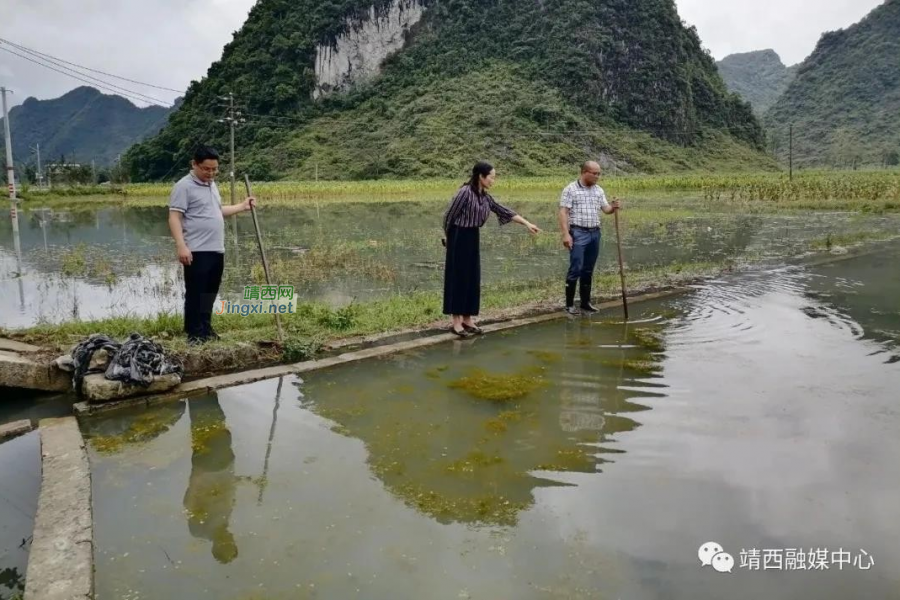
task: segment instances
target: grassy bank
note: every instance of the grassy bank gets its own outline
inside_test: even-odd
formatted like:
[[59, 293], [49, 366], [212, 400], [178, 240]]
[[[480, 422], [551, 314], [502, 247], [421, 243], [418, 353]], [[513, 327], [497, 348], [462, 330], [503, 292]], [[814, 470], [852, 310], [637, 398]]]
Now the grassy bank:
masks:
[[[441, 293], [436, 291], [405, 294], [335, 309], [319, 303], [300, 303], [294, 313], [281, 316], [286, 337], [283, 359], [293, 361], [311, 357], [324, 347], [349, 338], [413, 329], [446, 326], [446, 318], [441, 313]], [[69, 322], [56, 325], [42, 325], [23, 330], [2, 332], [4, 336], [43, 346], [55, 348], [68, 347], [93, 333], [102, 333], [121, 340], [135, 331], [154, 338], [177, 355], [219, 350], [242, 342], [257, 343], [277, 340], [273, 317], [269, 315], [213, 315], [213, 326], [223, 339], [198, 348], [187, 344], [182, 332], [183, 320], [180, 314], [162, 314], [151, 318], [113, 318], [87, 322]], [[554, 279], [488, 287], [483, 290], [482, 319], [495, 320], [544, 308], [562, 306], [560, 282]], [[697, 262], [628, 272], [629, 293], [637, 294], [643, 291], [677, 285], [696, 278], [715, 274], [733, 267], [730, 262], [716, 263]], [[596, 276], [595, 291], [602, 298], [615, 298], [619, 292], [618, 273], [603, 273]]]

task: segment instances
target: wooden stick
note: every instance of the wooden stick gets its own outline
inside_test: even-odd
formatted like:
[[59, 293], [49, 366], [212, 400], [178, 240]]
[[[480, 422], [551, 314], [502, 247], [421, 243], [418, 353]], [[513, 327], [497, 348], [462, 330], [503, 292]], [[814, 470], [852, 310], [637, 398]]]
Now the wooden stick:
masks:
[[624, 317], [627, 322], [628, 318], [628, 310], [624, 271], [620, 233], [619, 229], [618, 208], [614, 213], [614, 217], [616, 233], [618, 253], [618, 258], [621, 282], [621, 288], [624, 313]]
[[[251, 204], [251, 209], [258, 245], [262, 260], [266, 281], [268, 285], [272, 285], [269, 268], [262, 241], [261, 233], [255, 209]], [[284, 336], [279, 313], [277, 311], [274, 313], [279, 341], [283, 346], [284, 342]], [[245, 174], [245, 184], [247, 195], [252, 197], [252, 191], [249, 176]]]

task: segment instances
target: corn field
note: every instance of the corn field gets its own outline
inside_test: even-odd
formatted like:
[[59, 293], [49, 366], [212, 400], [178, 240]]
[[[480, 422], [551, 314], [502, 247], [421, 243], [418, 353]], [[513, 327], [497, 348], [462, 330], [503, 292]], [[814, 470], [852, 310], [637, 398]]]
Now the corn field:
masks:
[[[791, 181], [786, 174], [752, 174], [621, 176], [606, 176], [600, 182], [609, 196], [640, 193], [699, 192], [705, 200], [759, 201], [780, 202], [785, 201], [860, 200], [894, 203], [885, 206], [889, 208], [900, 208], [900, 170], [887, 171], [826, 171], [797, 173]], [[322, 202], [352, 198], [356, 201], [416, 200], [445, 199], [462, 183], [462, 179], [430, 179], [426, 180], [303, 181], [260, 182], [253, 185], [254, 194], [262, 200], [291, 203]], [[23, 197], [35, 199], [57, 196], [94, 196], [140, 203], [144, 200], [156, 203], [171, 192], [171, 183], [131, 184], [105, 188], [91, 187], [54, 189], [52, 195], [35, 190], [23, 190]], [[503, 177], [502, 172], [492, 192], [499, 195], [514, 193], [539, 193], [558, 194], [562, 188], [577, 177], [577, 172], [570, 177]], [[229, 181], [218, 180], [219, 188], [227, 204], [229, 195]], [[239, 200], [244, 197], [244, 183], [237, 181], [236, 195]]]

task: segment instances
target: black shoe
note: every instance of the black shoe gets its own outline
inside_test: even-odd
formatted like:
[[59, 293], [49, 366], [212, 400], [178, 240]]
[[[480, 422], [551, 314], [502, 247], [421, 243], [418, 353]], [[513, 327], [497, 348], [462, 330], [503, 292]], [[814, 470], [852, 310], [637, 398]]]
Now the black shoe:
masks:
[[580, 309], [577, 308], [573, 306], [568, 306], [564, 309], [569, 315], [574, 316], [579, 316], [581, 313]]
[[463, 325], [464, 330], [472, 334], [477, 335], [482, 335], [484, 332], [480, 327], [476, 326], [471, 326], [464, 324]]
[[197, 346], [205, 344], [209, 339], [205, 337], [193, 336], [188, 336], [188, 344], [191, 346]]
[[598, 309], [589, 303], [585, 304], [581, 304], [581, 310], [586, 313], [595, 313], [599, 312], [599, 309]]
[[461, 338], [465, 339], [470, 337], [473, 335], [464, 328], [464, 329], [460, 331], [451, 326], [449, 329], [450, 332], [456, 335]]

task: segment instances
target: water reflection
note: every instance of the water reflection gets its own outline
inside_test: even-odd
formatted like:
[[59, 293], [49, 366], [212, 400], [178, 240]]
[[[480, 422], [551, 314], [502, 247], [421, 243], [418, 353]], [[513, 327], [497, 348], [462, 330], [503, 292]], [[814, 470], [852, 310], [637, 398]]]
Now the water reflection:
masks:
[[606, 326], [586, 320], [575, 320], [562, 330], [562, 335], [551, 346], [511, 348], [503, 333], [445, 349], [453, 362], [435, 364], [434, 353], [402, 354], [389, 359], [384, 367], [361, 365], [347, 370], [342, 387], [331, 386], [324, 374], [313, 374], [301, 387], [302, 406], [334, 422], [336, 431], [362, 441], [367, 448], [369, 467], [391, 492], [409, 506], [443, 523], [455, 522], [501, 526], [515, 525], [521, 513], [534, 505], [536, 488], [567, 486], [561, 473], [600, 473], [600, 467], [625, 450], [615, 447], [621, 436], [640, 427], [635, 415], [651, 408], [639, 400], [662, 396], [656, 362], [662, 357], [663, 340], [645, 332], [642, 346], [638, 327]]
[[183, 417], [185, 410], [185, 402], [165, 403], [149, 411], [144, 408], [118, 411], [101, 417], [82, 420], [81, 425], [87, 443], [99, 454], [112, 455], [123, 451], [127, 446], [135, 444], [144, 444], [155, 440], [174, 427]]
[[226, 564], [232, 562], [238, 555], [238, 548], [230, 528], [231, 515], [234, 507], [237, 478], [234, 470], [235, 456], [232, 446], [232, 435], [226, 423], [225, 415], [216, 394], [201, 398], [187, 400], [190, 422], [192, 455], [189, 481], [183, 502], [187, 517], [189, 532], [196, 538], [212, 542], [211, 554], [219, 563]]
[[20, 596], [25, 591], [25, 577], [16, 567], [0, 569], [0, 600], [11, 600]]

